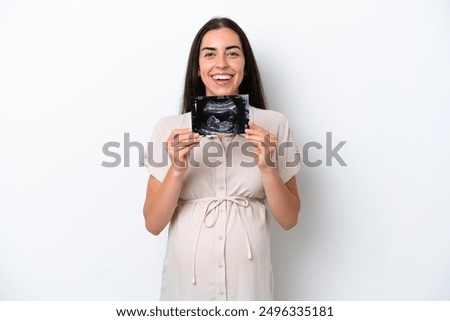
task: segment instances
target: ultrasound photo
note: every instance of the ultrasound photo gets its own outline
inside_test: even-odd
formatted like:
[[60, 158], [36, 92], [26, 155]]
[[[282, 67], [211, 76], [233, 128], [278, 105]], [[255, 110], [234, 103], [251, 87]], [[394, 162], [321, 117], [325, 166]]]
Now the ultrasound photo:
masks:
[[248, 95], [235, 95], [231, 96], [201, 96], [192, 98], [191, 112], [192, 118], [192, 130], [201, 135], [217, 135], [221, 134], [228, 135], [244, 133], [244, 129], [248, 128], [249, 114], [249, 102]]

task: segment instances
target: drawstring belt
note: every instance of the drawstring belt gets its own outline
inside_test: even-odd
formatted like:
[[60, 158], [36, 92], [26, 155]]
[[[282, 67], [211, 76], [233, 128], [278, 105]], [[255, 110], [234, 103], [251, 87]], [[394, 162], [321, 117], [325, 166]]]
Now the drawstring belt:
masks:
[[[194, 249], [192, 273], [192, 284], [196, 285], [196, 259], [199, 239], [201, 231], [203, 225], [208, 228], [212, 228], [216, 223], [218, 219], [219, 215], [217, 212], [211, 223], [207, 223], [207, 217], [211, 215], [216, 208], [225, 202], [229, 202], [237, 207], [237, 212], [243, 226], [246, 240], [247, 256], [248, 260], [252, 260], [252, 254], [250, 241], [247, 229], [244, 222], [241, 212], [240, 208], [249, 206], [249, 198], [236, 196], [227, 196], [225, 197], [212, 197], [190, 200], [185, 201], [181, 201], [178, 203], [179, 205], [186, 204], [195, 204], [199, 202], [209, 202], [207, 206], [197, 233]], [[250, 200], [255, 200], [262, 201], [255, 198], [250, 198]]]

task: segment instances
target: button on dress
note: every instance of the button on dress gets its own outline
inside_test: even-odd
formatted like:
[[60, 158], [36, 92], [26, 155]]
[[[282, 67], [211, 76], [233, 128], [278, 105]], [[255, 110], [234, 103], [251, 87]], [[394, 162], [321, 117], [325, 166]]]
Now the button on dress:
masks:
[[[163, 269], [160, 300], [273, 300], [273, 281], [270, 254], [270, 239], [264, 189], [259, 171], [254, 158], [251, 145], [243, 135], [226, 136], [221, 140], [217, 137], [202, 137], [200, 144], [190, 151], [190, 166], [186, 172], [177, 207], [169, 224], [168, 238]], [[285, 117], [280, 112], [249, 107], [250, 118], [257, 125], [277, 134], [278, 148], [273, 158], [282, 181], [286, 182], [298, 173], [300, 166], [300, 155]], [[165, 147], [165, 142], [174, 128], [191, 128], [191, 113], [164, 117], [155, 126], [145, 162], [150, 174], [162, 183], [171, 163]]]

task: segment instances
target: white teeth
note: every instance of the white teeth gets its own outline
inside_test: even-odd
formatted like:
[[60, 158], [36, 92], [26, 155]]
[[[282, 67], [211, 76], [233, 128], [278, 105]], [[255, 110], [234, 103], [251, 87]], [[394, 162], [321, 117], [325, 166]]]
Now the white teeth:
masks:
[[227, 80], [231, 79], [231, 75], [215, 75], [214, 74], [213, 79], [218, 80]]

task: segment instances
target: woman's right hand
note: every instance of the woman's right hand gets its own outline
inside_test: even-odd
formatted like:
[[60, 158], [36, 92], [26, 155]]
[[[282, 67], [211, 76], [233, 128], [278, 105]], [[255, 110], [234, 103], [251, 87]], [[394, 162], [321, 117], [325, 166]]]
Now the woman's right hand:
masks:
[[183, 173], [187, 171], [189, 163], [188, 159], [189, 157], [189, 151], [199, 144], [201, 139], [199, 133], [193, 133], [191, 128], [183, 128], [181, 129], [174, 129], [167, 140], [167, 151], [172, 164], [173, 169], [178, 172]]

